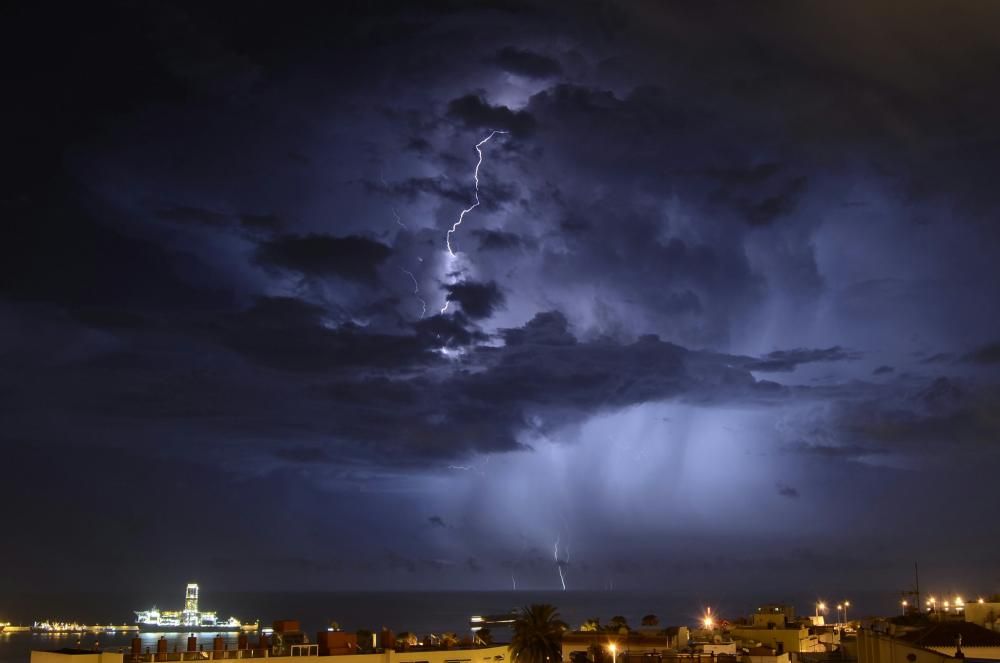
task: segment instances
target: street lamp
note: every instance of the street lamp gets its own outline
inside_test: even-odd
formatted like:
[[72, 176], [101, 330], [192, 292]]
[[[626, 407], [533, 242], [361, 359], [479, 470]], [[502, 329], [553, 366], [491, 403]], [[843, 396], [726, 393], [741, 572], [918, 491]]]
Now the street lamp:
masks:
[[821, 611], [826, 611], [827, 607], [824, 601], [819, 601], [815, 604], [816, 606], [815, 616], [818, 618]]
[[839, 604], [835, 607], [837, 608], [837, 612], [838, 620], [842, 620], [842, 616], [844, 608], [843, 604]]
[[843, 606], [844, 604], [844, 622], [846, 623], [848, 620], [848, 608], [851, 606], [850, 601], [845, 600]]
[[902, 611], [904, 615], [906, 614], [908, 605], [908, 601], [906, 600], [902, 600], [901, 603]]
[[616, 643], [612, 642], [609, 646], [609, 648], [612, 654], [613, 658], [613, 663], [616, 663]]

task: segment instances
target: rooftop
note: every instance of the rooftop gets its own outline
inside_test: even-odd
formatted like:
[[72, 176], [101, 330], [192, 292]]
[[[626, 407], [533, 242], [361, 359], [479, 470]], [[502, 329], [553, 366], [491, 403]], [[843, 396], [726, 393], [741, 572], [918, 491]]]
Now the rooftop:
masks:
[[962, 647], [1000, 647], [1000, 634], [975, 624], [963, 621], [944, 621], [901, 635], [897, 639], [923, 647], [954, 647], [960, 634]]

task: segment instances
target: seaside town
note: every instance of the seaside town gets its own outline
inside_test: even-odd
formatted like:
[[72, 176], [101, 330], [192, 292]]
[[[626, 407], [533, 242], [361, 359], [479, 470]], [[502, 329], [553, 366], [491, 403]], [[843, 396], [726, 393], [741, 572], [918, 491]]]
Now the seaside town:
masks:
[[[749, 616], [721, 615], [706, 607], [699, 622], [691, 625], [664, 625], [654, 613], [643, 616], [638, 624], [630, 624], [624, 616], [594, 617], [572, 627], [561, 619], [557, 607], [537, 603], [506, 614], [470, 616], [468, 633], [421, 634], [388, 630], [343, 630], [335, 623], [315, 633], [306, 633], [298, 619], [276, 620], [269, 626], [217, 619], [214, 613], [199, 612], [197, 584], [188, 584], [183, 611], [137, 610], [135, 625], [86, 625], [38, 621], [30, 627], [0, 623], [0, 633], [13, 637], [20, 633], [134, 634], [128, 647], [81, 646], [31, 650], [30, 663], [151, 663], [243, 659], [270, 659], [270, 663], [290, 663], [304, 657], [347, 663], [727, 663], [945, 663], [949, 661], [1000, 661], [1000, 595], [966, 601], [960, 596], [948, 598], [905, 593], [899, 604], [899, 614], [887, 617], [853, 617], [849, 599], [837, 602], [816, 601], [808, 615], [798, 614], [794, 605], [776, 603], [759, 605]], [[163, 632], [156, 641], [140, 639], [140, 632]], [[237, 634], [235, 642], [223, 634]]]

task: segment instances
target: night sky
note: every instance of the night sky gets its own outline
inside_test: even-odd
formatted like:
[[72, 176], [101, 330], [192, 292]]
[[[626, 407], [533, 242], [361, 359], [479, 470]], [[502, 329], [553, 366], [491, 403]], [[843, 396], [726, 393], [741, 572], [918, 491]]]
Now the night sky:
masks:
[[320, 4], [162, 1], [6, 5], [0, 25], [4, 88], [0, 260], [0, 590], [157, 587], [176, 595], [190, 579], [208, 589], [552, 589], [618, 588], [806, 590], [907, 588], [917, 561], [930, 589], [1000, 591], [1000, 492], [1000, 3], [879, 3], [329, 2]]

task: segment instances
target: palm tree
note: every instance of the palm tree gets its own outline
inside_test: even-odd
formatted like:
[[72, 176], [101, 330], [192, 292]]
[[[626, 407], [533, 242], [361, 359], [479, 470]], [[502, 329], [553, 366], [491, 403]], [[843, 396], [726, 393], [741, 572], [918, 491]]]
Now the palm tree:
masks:
[[556, 608], [547, 604], [534, 604], [523, 609], [513, 625], [513, 634], [510, 646], [513, 661], [517, 663], [558, 663], [561, 659], [561, 635], [569, 627], [560, 619]]

